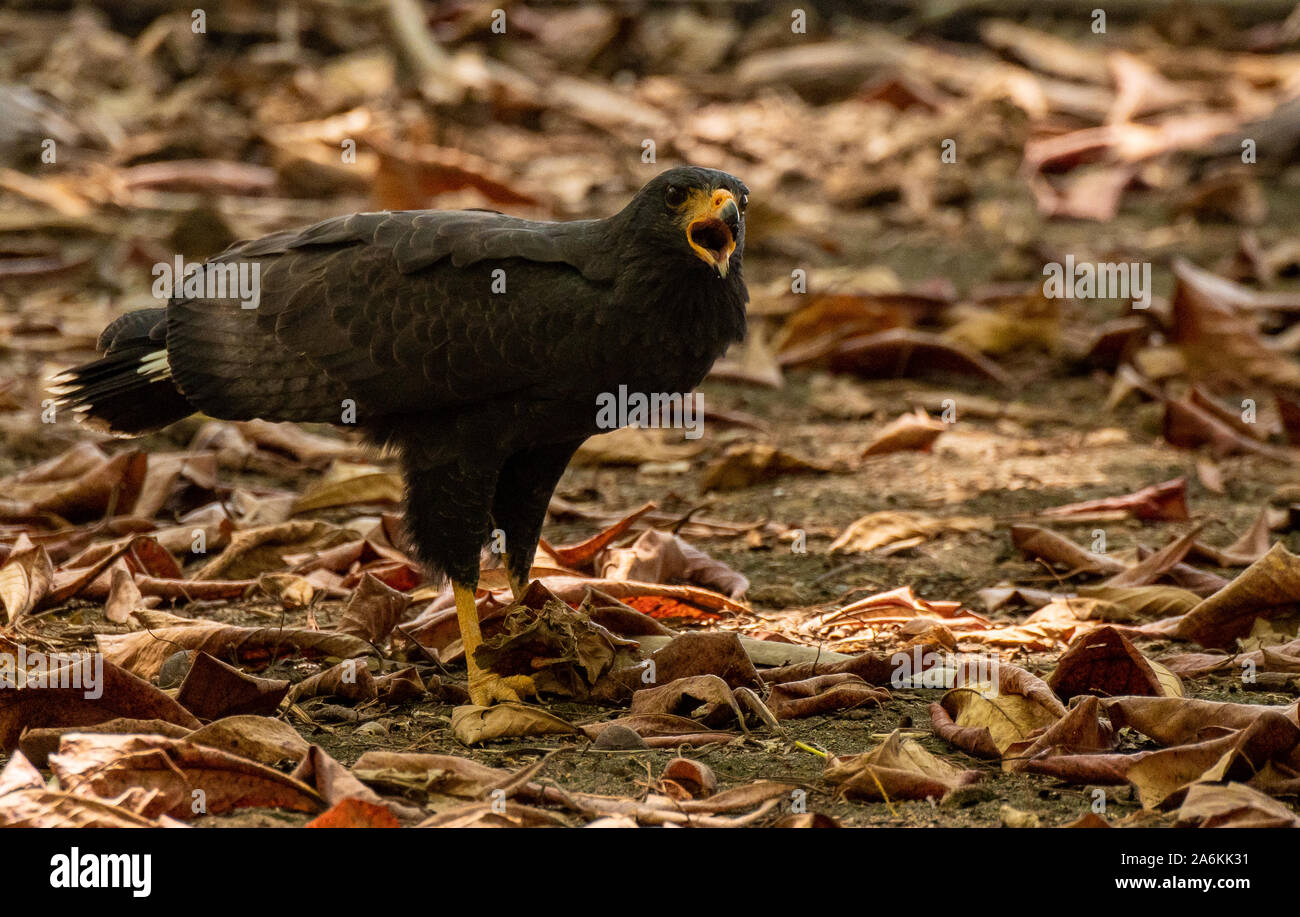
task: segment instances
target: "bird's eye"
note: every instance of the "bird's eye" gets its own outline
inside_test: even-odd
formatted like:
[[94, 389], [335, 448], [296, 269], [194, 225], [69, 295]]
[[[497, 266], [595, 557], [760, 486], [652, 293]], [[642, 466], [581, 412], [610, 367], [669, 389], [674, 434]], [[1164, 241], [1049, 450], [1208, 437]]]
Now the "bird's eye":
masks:
[[665, 197], [666, 201], [670, 206], [677, 207], [682, 205], [686, 200], [686, 192], [684, 188], [676, 185], [669, 185], [665, 191]]
[[746, 208], [749, 200], [749, 195], [746, 193], [741, 195], [739, 202], [739, 206], [742, 211]]

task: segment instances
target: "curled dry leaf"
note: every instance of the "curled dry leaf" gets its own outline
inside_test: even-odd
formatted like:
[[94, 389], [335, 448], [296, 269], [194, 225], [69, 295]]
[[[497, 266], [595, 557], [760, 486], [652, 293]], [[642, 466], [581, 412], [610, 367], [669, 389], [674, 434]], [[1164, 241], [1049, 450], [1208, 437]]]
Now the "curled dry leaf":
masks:
[[1137, 791], [1144, 807], [1149, 809], [1175, 802], [1190, 785], [1199, 782], [1215, 782], [1225, 780], [1249, 780], [1261, 772], [1268, 763], [1285, 761], [1300, 742], [1300, 727], [1280, 712], [1266, 709], [1263, 714], [1243, 728], [1224, 735], [1155, 751], [1128, 769], [1127, 778]]
[[286, 680], [260, 678], [248, 675], [216, 659], [204, 652], [198, 652], [177, 694], [177, 701], [203, 720], [210, 720], [241, 714], [272, 715], [289, 690], [290, 683]]
[[595, 556], [595, 567], [598, 575], [610, 579], [661, 583], [688, 582], [718, 591], [735, 599], [742, 599], [749, 586], [749, 579], [692, 545], [677, 535], [655, 529], [648, 529], [640, 535], [632, 545], [624, 548], [606, 548]]
[[1290, 553], [1280, 542], [1247, 568], [1233, 581], [1186, 613], [1177, 630], [1178, 636], [1208, 647], [1223, 648], [1231, 645], [1233, 640], [1248, 633], [1254, 621], [1293, 609], [1300, 593], [1300, 556]]
[[1126, 516], [1149, 521], [1187, 521], [1190, 517], [1186, 502], [1186, 478], [1179, 478], [1147, 487], [1133, 493], [1117, 497], [1074, 503], [1045, 510], [1039, 515], [1052, 518], [1097, 519], [1119, 518]]
[[1146, 658], [1123, 636], [1113, 628], [1103, 626], [1090, 631], [1074, 641], [1060, 657], [1056, 668], [1045, 682], [1062, 700], [1067, 701], [1078, 695], [1094, 695], [1106, 697], [1124, 695], [1181, 697], [1183, 693], [1180, 679], [1162, 665]]
[[309, 487], [295, 500], [291, 513], [295, 515], [326, 508], [362, 504], [400, 504], [404, 497], [405, 489], [400, 475], [369, 466], [357, 466], [336, 462], [329, 473], [318, 480]]
[[378, 688], [371, 672], [361, 659], [345, 659], [339, 663], [296, 684], [289, 691], [290, 700], [296, 702], [309, 697], [331, 696], [345, 699], [354, 703], [366, 703], [378, 698]]
[[290, 725], [282, 720], [257, 715], [234, 715], [217, 720], [191, 732], [187, 738], [192, 743], [219, 749], [272, 767], [288, 762], [296, 765], [307, 753], [310, 746]]
[[865, 553], [883, 548], [890, 549], [890, 553], [912, 547], [949, 532], [990, 531], [993, 525], [992, 518], [963, 516], [940, 518], [914, 512], [879, 511], [855, 520], [835, 540], [829, 549], [834, 553]]
[[895, 730], [881, 745], [867, 753], [828, 759], [822, 778], [839, 788], [839, 792], [857, 799], [876, 800], [942, 798], [958, 787], [972, 783], [979, 778], [979, 772], [961, 768], [930, 753], [914, 739], [903, 739], [901, 731]]
[[48, 756], [57, 750], [63, 736], [72, 733], [109, 734], [141, 734], [160, 735], [173, 738], [183, 738], [192, 735], [195, 730], [159, 719], [116, 718], [97, 724], [25, 729], [19, 737], [18, 749], [37, 767], [47, 767]]
[[[182, 820], [203, 812], [217, 814], [241, 807], [266, 806], [308, 812], [320, 811], [324, 802], [314, 789], [291, 776], [233, 754], [180, 739], [143, 735], [97, 735], [75, 734], [64, 737], [57, 752], [49, 756], [50, 769], [69, 793], [109, 800], [128, 792], [141, 801], [140, 814], [153, 818], [165, 814]], [[194, 809], [194, 790], [203, 790], [204, 808]]]
[[[958, 667], [954, 687], [941, 698], [940, 704], [958, 727], [985, 727], [994, 746], [1004, 755], [1013, 744], [1026, 740], [1037, 730], [1052, 725], [1066, 713], [1065, 708], [1044, 682], [1021, 668], [978, 657], [963, 657]], [[978, 747], [987, 747], [981, 740]]]
[[870, 686], [858, 676], [848, 673], [817, 676], [800, 681], [785, 682], [774, 686], [766, 702], [774, 716], [779, 720], [826, 714], [866, 706], [879, 706], [889, 699], [888, 691]]
[[712, 796], [717, 788], [717, 778], [712, 769], [703, 762], [677, 756], [666, 764], [660, 777], [660, 787], [669, 795], [681, 799], [697, 799]]
[[1300, 828], [1300, 818], [1285, 805], [1242, 783], [1229, 782], [1223, 785], [1209, 784], [1197, 784], [1190, 787], [1176, 815], [1175, 827], [1228, 828]]
[[832, 470], [831, 466], [799, 456], [767, 444], [755, 443], [743, 443], [732, 445], [722, 457], [710, 463], [703, 473], [700, 485], [702, 491], [717, 490], [721, 491], [741, 489], [763, 481], [790, 474], [826, 473]]
[[378, 643], [384, 640], [401, 619], [412, 601], [410, 596], [391, 588], [370, 574], [365, 574], [356, 590], [347, 602], [337, 629], [341, 633], [352, 635], [373, 643]]
[[1123, 563], [1105, 554], [1086, 550], [1058, 533], [1037, 526], [1027, 525], [1013, 525], [1011, 529], [1012, 543], [1027, 556], [1042, 559], [1072, 572], [1107, 573], [1120, 573], [1127, 569]]
[[163, 826], [162, 822], [142, 816], [112, 800], [105, 800], [48, 789], [40, 772], [19, 752], [12, 756], [0, 774], [0, 827], [46, 827], [69, 828], [94, 827], [126, 828]]
[[368, 643], [350, 635], [291, 627], [245, 627], [202, 621], [185, 624], [172, 624], [134, 633], [95, 635], [98, 648], [105, 658], [145, 678], [156, 676], [164, 660], [179, 648], [201, 650], [217, 657], [237, 658], [242, 665], [261, 665], [293, 653], [346, 659], [366, 655], [373, 650]]
[[200, 724], [192, 714], [168, 695], [107, 659], [88, 654], [69, 657], [49, 658], [0, 638], [0, 678], [5, 686], [0, 692], [0, 748], [10, 750], [16, 747], [22, 731], [28, 728], [91, 725], [122, 717], [140, 719], [159, 719], [188, 728], [197, 728]]
[[488, 708], [470, 705], [460, 706], [453, 709], [451, 726], [454, 737], [464, 745], [471, 746], [497, 738], [525, 736], [580, 734], [578, 728], [540, 708], [517, 703], [501, 703]]
[[650, 715], [686, 715], [707, 727], [715, 728], [731, 722], [743, 720], [743, 714], [727, 682], [715, 675], [701, 674], [679, 678], [665, 684], [636, 691], [632, 698], [629, 711], [631, 716]]
[[862, 458], [902, 451], [929, 451], [939, 436], [949, 428], [947, 424], [933, 418], [921, 411], [904, 414], [883, 428], [873, 439], [861, 454]]
[[12, 624], [19, 618], [32, 612], [49, 592], [54, 580], [54, 568], [45, 547], [41, 545], [33, 545], [24, 536], [0, 568], [0, 601], [5, 611], [7, 623]]

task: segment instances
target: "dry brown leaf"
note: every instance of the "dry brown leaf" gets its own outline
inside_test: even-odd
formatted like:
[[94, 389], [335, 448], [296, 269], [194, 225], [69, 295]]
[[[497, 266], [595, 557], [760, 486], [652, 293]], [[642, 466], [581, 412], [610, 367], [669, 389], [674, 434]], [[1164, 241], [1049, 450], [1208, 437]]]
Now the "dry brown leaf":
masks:
[[179, 649], [201, 650], [217, 657], [237, 658], [242, 665], [265, 664], [272, 659], [299, 653], [347, 659], [368, 654], [373, 650], [367, 642], [342, 633], [315, 631], [298, 627], [245, 627], [202, 621], [180, 625], [174, 624], [134, 633], [96, 635], [97, 646], [107, 659], [145, 678], [154, 678], [165, 659]]
[[1231, 645], [1233, 640], [1247, 633], [1256, 619], [1283, 613], [1294, 608], [1300, 592], [1300, 556], [1292, 554], [1279, 542], [1225, 587], [1207, 598], [1186, 614], [1178, 628], [1178, 636], [1208, 647], [1223, 648]]
[[990, 531], [994, 521], [989, 517], [976, 517], [962, 516], [939, 518], [916, 512], [879, 511], [855, 520], [835, 540], [830, 547], [831, 553], [864, 553], [890, 547], [891, 552], [915, 546], [943, 534], [957, 532]]
[[947, 424], [932, 418], [922, 410], [902, 415], [879, 432], [861, 454], [862, 458], [902, 451], [929, 451], [939, 436], [949, 428]]

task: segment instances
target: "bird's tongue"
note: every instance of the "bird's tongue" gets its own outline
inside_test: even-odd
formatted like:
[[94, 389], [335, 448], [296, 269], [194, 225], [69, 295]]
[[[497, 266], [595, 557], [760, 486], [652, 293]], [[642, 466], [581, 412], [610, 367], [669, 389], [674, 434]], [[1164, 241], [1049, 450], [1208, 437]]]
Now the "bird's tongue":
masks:
[[707, 251], [720, 261], [726, 257], [728, 249], [733, 241], [731, 232], [724, 222], [716, 218], [710, 218], [699, 221], [691, 227], [690, 238], [694, 243]]

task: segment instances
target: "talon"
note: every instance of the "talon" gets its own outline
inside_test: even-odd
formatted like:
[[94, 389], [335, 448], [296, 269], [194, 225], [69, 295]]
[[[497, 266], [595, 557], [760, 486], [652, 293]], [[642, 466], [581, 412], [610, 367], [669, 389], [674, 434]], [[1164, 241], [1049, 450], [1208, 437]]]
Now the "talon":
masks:
[[482, 673], [470, 678], [468, 687], [472, 703], [479, 706], [490, 706], [496, 703], [507, 702], [521, 702], [523, 697], [537, 697], [536, 685], [531, 677], [525, 675], [501, 676], [494, 673]]

